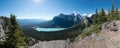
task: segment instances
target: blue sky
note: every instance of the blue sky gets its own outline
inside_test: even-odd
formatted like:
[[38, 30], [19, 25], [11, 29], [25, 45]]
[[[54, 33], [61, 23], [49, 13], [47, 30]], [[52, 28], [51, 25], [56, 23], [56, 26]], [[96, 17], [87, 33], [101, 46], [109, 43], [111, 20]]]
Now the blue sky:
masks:
[[[0, 0], [0, 15], [8, 16], [12, 13], [16, 15], [18, 17], [16, 18], [25, 19], [23, 18], [32, 19], [45, 19], [47, 20], [51, 19], [55, 16], [59, 15], [60, 13], [69, 14], [70, 14], [75, 11], [81, 14], [81, 15], [86, 14], [93, 14], [95, 11], [97, 7], [99, 11], [101, 8], [105, 8], [105, 10], [111, 9], [111, 6], [112, 0]], [[120, 0], [115, 0], [115, 5], [119, 7], [120, 7]]]

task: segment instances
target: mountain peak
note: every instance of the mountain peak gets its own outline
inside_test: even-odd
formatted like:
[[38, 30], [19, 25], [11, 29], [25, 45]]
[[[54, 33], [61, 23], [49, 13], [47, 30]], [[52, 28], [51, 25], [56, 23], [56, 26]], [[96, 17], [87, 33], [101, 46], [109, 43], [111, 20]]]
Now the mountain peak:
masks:
[[62, 13], [59, 15], [54, 17], [53, 20], [55, 23], [56, 24], [60, 26], [61, 27], [66, 27], [64, 28], [69, 27], [70, 27], [76, 24], [81, 22], [83, 19], [81, 15], [76, 12], [73, 13], [69, 15], [67, 15]]
[[80, 15], [77, 11], [73, 11], [72, 15], [76, 16], [79, 15]]

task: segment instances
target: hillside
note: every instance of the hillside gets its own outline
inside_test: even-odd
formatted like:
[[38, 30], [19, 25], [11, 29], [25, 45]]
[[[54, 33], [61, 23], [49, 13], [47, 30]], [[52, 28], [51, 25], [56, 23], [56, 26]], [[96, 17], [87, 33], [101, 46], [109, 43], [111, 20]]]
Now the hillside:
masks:
[[69, 42], [69, 38], [68, 40], [60, 40], [46, 41], [41, 42], [41, 41], [38, 43], [30, 47], [33, 48], [49, 48], [47, 47], [52, 48], [120, 48], [120, 37], [119, 39], [120, 33], [120, 21], [112, 21], [110, 22], [106, 22], [101, 25], [101, 29], [100, 32], [96, 33], [94, 32], [89, 36], [87, 36], [83, 38], [83, 36], [81, 36], [81, 34], [76, 38], [74, 42], [70, 43], [72, 42]]
[[[105, 1], [101, 2], [102, 1], [88, 1], [78, 0], [80, 1], [75, 0], [75, 2], [69, 0], [63, 1], [54, 1], [56, 2], [51, 1], [43, 2], [39, 3], [40, 0], [35, 0], [37, 1], [35, 4], [30, 1], [31, 2], [19, 1], [13, 1], [7, 2], [2, 0], [1, 2], [6, 2], [6, 4], [3, 4], [3, 7], [1, 6], [3, 9], [0, 8], [1, 12], [2, 11], [0, 16], [0, 48], [120, 48], [120, 37], [119, 39], [120, 33], [120, 11], [117, 5], [115, 4], [119, 2], [112, 0], [111, 8], [109, 8], [110, 4], [109, 1]], [[2, 15], [7, 15], [11, 12], [12, 12], [16, 14], [16, 15], [12, 14], [9, 15], [11, 16], [1, 16]], [[67, 14], [69, 13], [73, 12], [71, 11], [78, 11], [80, 12], [75, 12], [71, 14]], [[56, 30], [61, 28], [66, 28], [62, 30]], [[53, 19], [51, 20], [49, 20], [52, 17], [53, 17]], [[57, 14], [60, 13], [62, 14], [57, 15], [55, 14]], [[41, 20], [42, 18], [47, 20]], [[102, 5], [97, 4], [95, 3], [99, 3]], [[8, 8], [10, 8], [11, 9], [5, 10]], [[94, 13], [93, 11], [96, 9], [96, 10]], [[17, 14], [18, 18], [16, 18], [16, 16]], [[83, 16], [79, 15], [82, 14], [83, 14]], [[55, 4], [58, 3], [59, 5]], [[24, 18], [26, 18], [27, 19], [22, 19]], [[54, 17], [53, 16], [54, 15], [56, 15]], [[109, 6], [108, 4], [109, 2]], [[66, 14], [64, 14], [65, 12]], [[20, 17], [21, 19], [19, 19]], [[50, 4], [52, 5], [49, 5]], [[75, 5], [72, 5], [73, 4]], [[47, 7], [44, 7], [45, 6]], [[12, 7], [12, 10], [11, 8]], [[79, 13], [81, 14], [78, 14]], [[53, 31], [54, 30], [56, 31]]]
[[120, 21], [113, 21], [109, 22], [106, 22], [102, 24], [101, 29], [99, 33], [93, 33], [89, 36], [88, 36], [83, 39], [81, 38], [83, 37], [78, 37], [75, 42], [71, 43], [69, 48], [120, 48], [120, 37], [119, 39], [120, 33]]
[[16, 18], [14, 14], [12, 14], [11, 13], [10, 18], [3, 16], [0, 17], [0, 48], [18, 48], [20, 47], [29, 48], [27, 47], [34, 44], [38, 41], [28, 36], [24, 35], [24, 34], [16, 20]]

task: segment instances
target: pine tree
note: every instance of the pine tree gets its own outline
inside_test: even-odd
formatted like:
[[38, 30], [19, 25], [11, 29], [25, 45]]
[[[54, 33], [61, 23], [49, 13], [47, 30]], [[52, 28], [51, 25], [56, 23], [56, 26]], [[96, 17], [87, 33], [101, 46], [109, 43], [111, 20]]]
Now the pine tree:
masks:
[[110, 12], [111, 13], [109, 9], [108, 11], [108, 16], [110, 16]]
[[10, 24], [10, 30], [8, 34], [8, 37], [6, 43], [6, 47], [13, 48], [18, 48], [22, 46], [26, 46], [26, 44], [24, 38], [23, 33], [20, 28], [16, 20], [16, 16], [12, 14], [10, 15], [11, 17], [10, 18], [10, 22], [11, 26]]
[[100, 13], [98, 21], [99, 23], [103, 23], [103, 22], [107, 21], [107, 17], [105, 12], [104, 9], [105, 8], [102, 8]]
[[104, 10], [104, 8], [102, 8], [100, 14], [101, 17], [106, 16], [106, 14]]
[[95, 24], [97, 22], [99, 15], [98, 17], [99, 13], [98, 15], [98, 10], [96, 8], [96, 13], [93, 17], [93, 23]]
[[108, 12], [108, 16], [107, 14], [108, 20], [109, 22], [111, 18], [111, 13], [109, 9]]
[[98, 18], [99, 13], [98, 15], [98, 9], [96, 9], [96, 15]]
[[112, 17], [115, 16], [114, 13], [114, 0], [112, 0], [112, 8], [111, 13]]
[[116, 19], [119, 19], [119, 15], [118, 6], [115, 11], [115, 15]]
[[99, 16], [98, 9], [96, 9], [96, 20], [97, 20]]

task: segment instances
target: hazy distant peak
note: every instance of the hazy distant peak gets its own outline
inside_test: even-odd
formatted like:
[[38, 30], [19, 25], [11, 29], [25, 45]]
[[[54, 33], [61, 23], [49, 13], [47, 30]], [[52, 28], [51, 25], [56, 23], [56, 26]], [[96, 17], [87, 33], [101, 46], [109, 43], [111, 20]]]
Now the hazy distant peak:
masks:
[[65, 14], [61, 13], [60, 16], [63, 16]]
[[120, 10], [120, 9], [118, 10], [119, 12]]
[[81, 15], [76, 11], [74, 11], [71, 15], [78, 16], [76, 15]]

